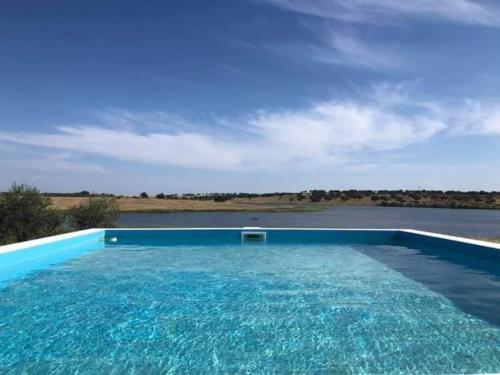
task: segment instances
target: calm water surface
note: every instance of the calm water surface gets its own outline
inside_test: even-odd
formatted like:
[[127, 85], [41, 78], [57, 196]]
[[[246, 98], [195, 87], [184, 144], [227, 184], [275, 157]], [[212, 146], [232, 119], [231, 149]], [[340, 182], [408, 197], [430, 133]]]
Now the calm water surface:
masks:
[[336, 207], [320, 212], [268, 213], [242, 212], [206, 212], [184, 213], [154, 214], [121, 214], [119, 222], [120, 226], [136, 227], [234, 227], [251, 226], [274, 227], [328, 227], [347, 228], [351, 227], [364, 228], [410, 228], [457, 235], [472, 236], [500, 237], [500, 210], [470, 210], [448, 209], [418, 208], [368, 207]]

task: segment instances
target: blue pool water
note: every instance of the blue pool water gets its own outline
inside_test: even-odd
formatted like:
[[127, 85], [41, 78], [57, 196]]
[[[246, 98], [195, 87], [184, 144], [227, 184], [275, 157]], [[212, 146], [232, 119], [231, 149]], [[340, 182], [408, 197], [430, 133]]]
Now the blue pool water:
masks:
[[[394, 245], [332, 244], [327, 243], [250, 245], [230, 244], [152, 246], [142, 243], [110, 245], [10, 282], [0, 289], [0, 373], [66, 373], [71, 372], [92, 373], [455, 373], [492, 373], [500, 371], [500, 324], [496, 319], [500, 314], [500, 276], [490, 262], [456, 260], [433, 252]], [[473, 284], [459, 293], [448, 285], [458, 281], [460, 286]]]

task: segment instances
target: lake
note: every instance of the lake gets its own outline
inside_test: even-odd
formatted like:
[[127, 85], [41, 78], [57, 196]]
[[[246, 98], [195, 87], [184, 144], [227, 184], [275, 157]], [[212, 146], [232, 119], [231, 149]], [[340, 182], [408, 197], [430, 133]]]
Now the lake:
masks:
[[388, 207], [344, 207], [331, 208], [320, 212], [288, 212], [284, 213], [260, 212], [190, 212], [168, 213], [125, 213], [120, 215], [119, 225], [126, 227], [237, 227], [250, 226], [273, 227], [312, 227], [321, 228], [325, 227], [344, 228], [406, 228], [424, 230], [448, 234], [468, 236], [500, 237], [500, 210], [444, 209], [424, 208]]

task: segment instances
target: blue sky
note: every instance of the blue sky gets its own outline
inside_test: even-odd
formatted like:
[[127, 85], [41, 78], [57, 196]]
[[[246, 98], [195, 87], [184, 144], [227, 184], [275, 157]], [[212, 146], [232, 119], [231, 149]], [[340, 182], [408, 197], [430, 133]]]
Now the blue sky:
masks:
[[0, 2], [0, 189], [6, 189], [13, 181], [30, 183], [46, 191], [150, 192], [265, 191], [295, 191], [312, 188], [500, 190], [500, 5], [497, 1], [449, 0], [348, 0], [86, 1], [6, 1]]

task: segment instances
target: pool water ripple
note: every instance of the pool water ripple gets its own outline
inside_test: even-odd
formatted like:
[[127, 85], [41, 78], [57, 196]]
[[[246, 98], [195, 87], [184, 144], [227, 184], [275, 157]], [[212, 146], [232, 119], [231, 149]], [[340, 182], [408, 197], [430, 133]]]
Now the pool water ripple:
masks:
[[475, 373], [500, 371], [500, 329], [458, 308], [448, 299], [351, 246], [341, 245], [289, 245], [266, 246], [173, 246], [169, 247], [113, 246], [36, 273], [0, 289], [0, 369], [2, 373], [36, 372], [131, 373], [323, 373]]

